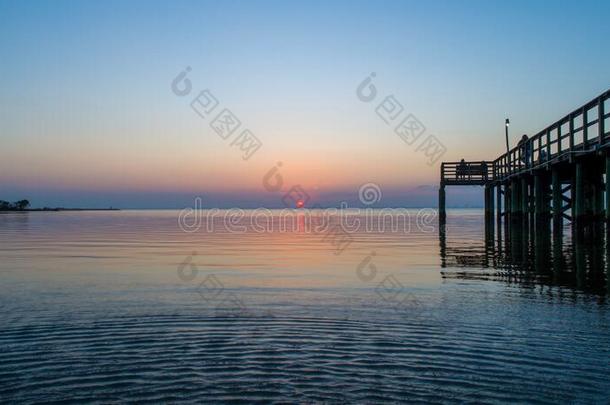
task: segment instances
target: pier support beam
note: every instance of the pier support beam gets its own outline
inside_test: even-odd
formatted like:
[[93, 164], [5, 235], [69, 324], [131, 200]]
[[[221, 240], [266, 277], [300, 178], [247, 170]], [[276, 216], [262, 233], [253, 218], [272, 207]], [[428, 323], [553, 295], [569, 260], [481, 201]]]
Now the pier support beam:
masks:
[[559, 236], [563, 235], [563, 197], [561, 180], [560, 175], [558, 169], [553, 169], [552, 174], [552, 202], [553, 224], [553, 233], [555, 236]]
[[504, 191], [504, 212], [508, 215], [511, 211], [511, 201], [512, 201], [511, 197], [511, 193], [510, 184], [508, 183], [504, 183], [503, 187]]
[[488, 185], [484, 188], [485, 202], [485, 228], [488, 235], [492, 240], [494, 233], [494, 220], [493, 222], [494, 198], [493, 187]]
[[443, 225], [446, 221], [446, 202], [445, 187], [444, 183], [441, 182], [439, 189], [439, 230], [441, 225]]
[[603, 216], [603, 197], [604, 191], [602, 170], [605, 164], [601, 165], [599, 161], [592, 161], [580, 161], [575, 163], [575, 172], [574, 181], [575, 185], [574, 202], [574, 222], [577, 237], [586, 236], [589, 238], [596, 238], [596, 235], [601, 231], [600, 226], [601, 221], [599, 221]]
[[521, 201], [520, 203], [522, 214], [523, 227], [524, 233], [528, 233], [530, 214], [530, 197], [529, 182], [527, 177], [523, 176], [521, 179], [521, 189], [520, 187], [521, 195]]
[[[587, 181], [589, 189], [589, 200], [587, 216], [590, 226], [590, 235], [594, 243], [595, 249], [600, 244], [597, 242], [603, 238], [604, 211], [604, 202], [605, 188], [603, 176], [603, 173], [605, 169], [605, 162], [595, 161], [590, 164], [589, 169], [586, 174]], [[593, 251], [593, 256], [597, 259], [597, 255]]]
[[548, 175], [541, 171], [534, 176], [534, 226], [532, 230], [534, 233], [535, 257], [536, 267], [538, 271], [546, 271], [549, 262], [551, 241], [550, 232], [550, 219], [549, 194], [549, 188], [550, 184], [548, 180]]
[[508, 242], [509, 230], [509, 225], [511, 218], [511, 202], [512, 200], [511, 195], [511, 191], [509, 183], [504, 183], [503, 187], [504, 191], [504, 233], [505, 241]]
[[552, 171], [551, 179], [552, 187], [552, 210], [553, 244], [553, 266], [554, 276], [556, 280], [559, 280], [559, 276], [564, 267], [563, 244], [563, 197], [562, 184], [559, 170], [555, 168]]
[[605, 210], [604, 207], [604, 203], [605, 187], [603, 179], [603, 165], [600, 166], [596, 165], [595, 169], [592, 174], [592, 176], [588, 176], [588, 180], [589, 180], [593, 188], [592, 205], [594, 217], [595, 224], [597, 226], [603, 223]]
[[501, 184], [497, 184], [496, 187], [496, 197], [497, 203], [496, 210], [496, 225], [497, 231], [498, 241], [500, 241], [502, 237], [502, 233], [501, 229], [502, 223], [502, 188]]
[[534, 194], [535, 198], [534, 205], [534, 212], [535, 222], [537, 227], [547, 223], [549, 219], [550, 210], [548, 197], [549, 191], [549, 185], [547, 177], [541, 174], [537, 174], [534, 178]]
[[577, 230], [581, 230], [584, 221], [585, 207], [584, 177], [584, 168], [582, 162], [578, 162], [575, 164], [574, 187], [573, 212], [572, 217], [573, 221], [576, 226]]
[[605, 158], [605, 173], [606, 177], [605, 182], [605, 199], [606, 197], [605, 206], [605, 219], [610, 222], [610, 154], [607, 154]]
[[517, 212], [516, 201], [517, 192], [516, 187], [516, 182], [513, 180], [511, 180], [509, 185], [510, 191], [509, 196], [510, 194], [510, 202], [511, 222], [512, 222], [513, 217], [516, 213]]

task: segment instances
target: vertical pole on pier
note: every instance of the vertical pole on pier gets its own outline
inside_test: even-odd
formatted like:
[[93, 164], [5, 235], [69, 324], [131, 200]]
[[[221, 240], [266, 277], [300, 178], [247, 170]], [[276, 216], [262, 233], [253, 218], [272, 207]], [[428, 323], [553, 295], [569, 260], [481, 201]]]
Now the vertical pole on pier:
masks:
[[511, 220], [516, 220], [520, 219], [521, 210], [520, 207], [520, 183], [516, 180], [512, 180], [510, 185], [511, 207]]
[[489, 209], [490, 219], [490, 224], [492, 232], [492, 236], [494, 234], [493, 229], [494, 231], [494, 217], [495, 199], [494, 190], [493, 186], [487, 186], [489, 190], [489, 201], [490, 205]]
[[604, 107], [604, 99], [605, 98], [601, 97], [598, 100], [598, 142], [600, 146], [604, 144], [605, 140], [604, 138], [605, 132], [605, 123], [604, 114], [605, 116]]
[[[529, 226], [528, 215], [528, 200], [529, 196], [528, 183], [526, 176], [522, 176], [519, 180], [520, 198], [519, 205], [521, 209], [521, 222], [520, 227], [522, 234], [522, 247], [523, 253], [522, 253], [524, 260], [528, 257], [530, 242]], [[524, 158], [525, 161], [525, 155]]]
[[526, 176], [522, 176], [521, 181], [521, 208], [523, 219], [522, 218], [524, 232], [527, 233], [528, 231], [530, 211], [529, 206], [530, 193], [529, 192], [529, 184], [528, 180]]
[[492, 241], [495, 233], [494, 226], [494, 205], [495, 207], [494, 198], [493, 186], [489, 185], [485, 185], [485, 216], [487, 224], [486, 227], [488, 231], [489, 237]]
[[603, 173], [605, 169], [605, 164], [600, 164], [600, 162], [594, 162], [586, 176], [591, 189], [591, 199], [589, 207], [592, 211], [591, 222], [591, 229], [593, 233], [594, 246], [596, 249], [599, 245], [598, 241], [604, 238], [602, 235], [604, 219], [604, 202], [605, 186], [603, 180]]
[[572, 214], [572, 219], [576, 233], [576, 236], [581, 236], [583, 229], [583, 223], [585, 211], [585, 195], [584, 172], [583, 162], [576, 162], [574, 177], [574, 199], [572, 202], [574, 208]]
[[506, 243], [508, 243], [509, 239], [510, 230], [509, 226], [511, 218], [511, 191], [509, 183], [505, 182], [503, 186], [504, 190], [504, 238]]
[[493, 191], [493, 187], [488, 184], [484, 185], [485, 207], [485, 266], [489, 265], [489, 259], [495, 257], [495, 254], [493, 254], [494, 244], [494, 224], [493, 211], [494, 205], [493, 198], [494, 196]]
[[605, 183], [605, 220], [610, 222], [610, 153], [605, 156], [605, 172], [606, 176]]
[[575, 197], [574, 195], [575, 201], [573, 202], [574, 206], [574, 218], [577, 222], [581, 218], [584, 213], [585, 209], [584, 178], [584, 168], [582, 163], [578, 162], [575, 166]]
[[549, 217], [550, 211], [548, 195], [549, 193], [549, 185], [547, 176], [542, 174], [537, 174], [534, 178], [534, 186], [535, 204], [534, 202], [535, 210], [535, 221], [537, 224], [537, 226], [542, 226], [547, 224]]
[[516, 192], [514, 184], [514, 180], [510, 180], [508, 184], [507, 183], [507, 187], [509, 191], [509, 208], [511, 216], [511, 222], [514, 213], [516, 209], [515, 204], [515, 198]]
[[524, 236], [522, 224], [522, 209], [521, 205], [522, 199], [521, 181], [518, 177], [511, 181], [510, 189], [511, 189], [511, 218], [509, 227], [510, 237], [510, 241], [511, 261], [514, 263], [519, 263], [523, 260], [524, 246]]
[[585, 252], [586, 250], [584, 245], [583, 238], [579, 236], [580, 231], [576, 231], [577, 237], [574, 238], [573, 243], [573, 257], [574, 263], [576, 270], [576, 279], [578, 288], [583, 288], [586, 284], [586, 274], [587, 270], [586, 265], [586, 259]]
[[606, 237], [605, 240], [605, 261], [606, 283], [606, 289], [609, 296], [610, 294], [610, 238]]
[[562, 187], [560, 175], [558, 169], [553, 169], [552, 174], [552, 201], [553, 223], [553, 232], [555, 236], [559, 236], [563, 235], [563, 202]]
[[559, 277], [564, 265], [563, 248], [563, 195], [561, 187], [561, 178], [559, 174], [559, 171], [556, 167], [551, 174], [552, 197], [553, 211], [553, 272], [556, 281], [559, 281]]
[[540, 223], [542, 211], [542, 180], [539, 174], [534, 176], [534, 221], [536, 225], [536, 232], [538, 232], [538, 224]]
[[501, 224], [502, 218], [502, 193], [501, 184], [498, 183], [496, 186], [496, 197], [497, 201], [496, 212], [496, 226], [497, 230], [498, 240], [501, 240], [501, 228], [502, 222]]
[[[444, 223], [439, 222], [439, 242], [441, 263], [441, 267], [444, 268], [446, 267], [447, 252], [446, 237], [446, 224]], [[439, 216], [439, 220], [440, 222], [440, 218]]]
[[440, 184], [439, 191], [439, 227], [446, 222], [446, 207], [445, 202], [446, 198], [445, 193], [445, 185], [442, 181]]
[[593, 179], [589, 179], [589, 181], [594, 180], [592, 181], [594, 188], [594, 199], [593, 203], [595, 224], [597, 225], [603, 223], [604, 215], [604, 202], [605, 186], [603, 180], [603, 176], [602, 167], [596, 165], [595, 175]]
[[552, 205], [553, 227], [553, 266], [554, 276], [558, 279], [564, 265], [563, 244], [563, 197], [560, 173], [558, 169], [554, 168], [552, 171]]
[[539, 172], [534, 177], [534, 225], [535, 239], [536, 261], [536, 266], [537, 270], [542, 271], [547, 269], [549, 255], [550, 241], [550, 230], [549, 201], [548, 197], [549, 191], [549, 186], [548, 177], [545, 173]]
[[484, 206], [485, 222], [488, 222], [489, 220], [489, 190], [487, 186], [485, 186], [484, 189]]
[[536, 225], [540, 222], [542, 218], [543, 202], [543, 198], [542, 191], [543, 193], [541, 175], [538, 174], [534, 176], [534, 213]]

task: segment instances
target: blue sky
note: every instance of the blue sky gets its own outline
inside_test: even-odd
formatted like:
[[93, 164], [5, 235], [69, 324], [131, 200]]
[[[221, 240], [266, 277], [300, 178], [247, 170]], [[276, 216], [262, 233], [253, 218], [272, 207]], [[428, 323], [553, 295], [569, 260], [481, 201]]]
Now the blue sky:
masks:
[[[6, 200], [28, 198], [36, 205], [181, 208], [200, 195], [211, 206], [273, 206], [279, 199], [261, 188], [261, 177], [280, 160], [288, 184], [302, 184], [323, 206], [354, 198], [361, 183], [376, 182], [385, 192], [384, 206], [434, 205], [437, 199], [431, 187], [438, 182], [438, 165], [427, 166], [426, 159], [396, 136], [375, 113], [375, 105], [363, 103], [354, 95], [357, 85], [372, 72], [376, 73], [375, 84], [383, 96], [392, 95], [447, 147], [443, 160], [492, 159], [504, 151], [503, 120], [509, 115], [513, 144], [521, 133], [532, 134], [610, 87], [609, 2], [417, 2], [401, 1], [269, 2], [265, 1], [189, 2], [18, 2], [0, 1], [0, 197]], [[196, 91], [208, 89], [263, 141], [263, 149], [246, 162], [193, 113], [188, 100], [171, 93], [170, 83], [187, 65], [193, 69], [189, 76]], [[450, 205], [481, 205], [480, 190], [449, 192]]]

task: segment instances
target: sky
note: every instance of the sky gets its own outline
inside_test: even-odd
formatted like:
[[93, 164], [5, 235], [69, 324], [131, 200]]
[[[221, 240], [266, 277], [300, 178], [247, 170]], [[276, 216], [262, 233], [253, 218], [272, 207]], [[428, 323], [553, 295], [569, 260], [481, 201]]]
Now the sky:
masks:
[[[523, 132], [532, 135], [610, 87], [609, 2], [519, 1], [306, 1], [128, 1], [27, 1], [0, 1], [0, 200], [29, 199], [34, 206], [149, 208], [184, 208], [200, 196], [204, 207], [283, 207], [284, 197], [298, 186], [308, 195], [307, 205], [336, 206], [342, 201], [357, 207], [362, 186], [373, 182], [382, 193], [375, 206], [412, 207], [436, 206], [440, 160], [493, 160], [505, 150], [504, 118], [511, 117], [510, 137], [513, 145]], [[481, 187], [448, 190], [448, 206], [459, 207], [482, 206]], [[411, 123], [414, 117], [422, 129], [407, 142], [394, 131], [403, 119]], [[241, 123], [238, 128], [221, 126], [226, 109]], [[192, 100], [208, 100], [211, 111], [193, 110]], [[278, 174], [282, 187], [268, 184]], [[178, 76], [187, 69], [188, 86]], [[432, 140], [438, 153], [429, 156]], [[371, 85], [376, 97], [367, 101]], [[203, 90], [214, 98], [200, 98]]]

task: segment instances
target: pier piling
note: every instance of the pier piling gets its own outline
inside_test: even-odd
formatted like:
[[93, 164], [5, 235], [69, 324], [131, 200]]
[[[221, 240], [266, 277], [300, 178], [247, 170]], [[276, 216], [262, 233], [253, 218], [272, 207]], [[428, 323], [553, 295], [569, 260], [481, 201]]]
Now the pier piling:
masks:
[[[607, 152], [605, 156], [605, 218], [607, 222], [610, 222], [610, 152]], [[608, 226], [607, 229], [610, 229]]]
[[502, 191], [501, 184], [500, 186], [499, 184], [495, 186], [496, 192], [496, 225], [498, 237], [497, 238], [499, 242], [501, 240], [502, 230], [501, 228], [502, 224]]
[[485, 224], [486, 232], [490, 235], [493, 240], [494, 230], [494, 218], [493, 214], [494, 210], [494, 198], [493, 187], [490, 185], [486, 186], [484, 190], [485, 200]]
[[446, 222], [446, 202], [445, 189], [445, 185], [441, 182], [439, 189], [439, 223], [442, 224]]
[[554, 169], [552, 172], [552, 205], [553, 227], [553, 231], [555, 235], [563, 233], [563, 195], [560, 174], [558, 169]]

